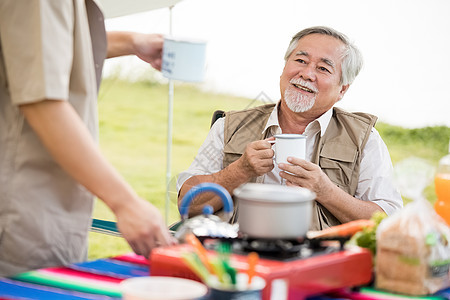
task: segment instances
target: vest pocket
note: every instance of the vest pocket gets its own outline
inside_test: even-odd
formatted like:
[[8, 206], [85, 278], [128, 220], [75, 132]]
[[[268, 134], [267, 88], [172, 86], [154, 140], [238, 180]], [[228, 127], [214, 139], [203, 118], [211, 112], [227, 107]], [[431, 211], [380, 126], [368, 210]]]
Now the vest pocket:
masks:
[[324, 145], [320, 154], [319, 161], [319, 165], [327, 176], [329, 177], [331, 181], [338, 185], [340, 188], [348, 187], [351, 181], [355, 165], [357, 154], [357, 150], [355, 146], [341, 143], [332, 142]]

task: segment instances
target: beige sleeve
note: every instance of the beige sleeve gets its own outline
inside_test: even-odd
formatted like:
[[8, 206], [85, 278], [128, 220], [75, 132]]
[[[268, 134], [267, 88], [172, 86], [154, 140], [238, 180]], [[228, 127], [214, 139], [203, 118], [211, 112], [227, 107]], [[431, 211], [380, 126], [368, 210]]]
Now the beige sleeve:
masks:
[[68, 99], [70, 75], [72, 66], [73, 48], [73, 29], [74, 23], [73, 0], [60, 0], [56, 1], [46, 0], [33, 1], [25, 0], [2, 0], [0, 6], [0, 36], [5, 65], [7, 79], [12, 103], [16, 105], [34, 102], [44, 99]]

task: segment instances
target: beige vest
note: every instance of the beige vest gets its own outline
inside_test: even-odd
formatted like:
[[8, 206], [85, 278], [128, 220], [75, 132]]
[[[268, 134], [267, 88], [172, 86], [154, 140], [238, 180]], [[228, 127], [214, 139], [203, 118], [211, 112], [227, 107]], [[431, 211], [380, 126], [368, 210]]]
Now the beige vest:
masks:
[[[364, 113], [350, 113], [338, 108], [333, 108], [333, 114], [328, 127], [324, 135], [316, 139], [312, 158], [312, 162], [318, 164], [333, 183], [351, 195], [355, 194], [358, 183], [361, 155], [371, 131], [378, 117]], [[224, 168], [236, 160], [245, 152], [245, 148], [248, 143], [266, 138], [262, 133], [275, 104], [269, 104], [241, 111], [226, 112], [224, 136], [224, 157], [223, 162]], [[315, 200], [313, 207], [313, 215], [310, 230], [320, 230], [335, 225], [342, 224], [328, 210]], [[251, 179], [253, 183], [256, 178]]]

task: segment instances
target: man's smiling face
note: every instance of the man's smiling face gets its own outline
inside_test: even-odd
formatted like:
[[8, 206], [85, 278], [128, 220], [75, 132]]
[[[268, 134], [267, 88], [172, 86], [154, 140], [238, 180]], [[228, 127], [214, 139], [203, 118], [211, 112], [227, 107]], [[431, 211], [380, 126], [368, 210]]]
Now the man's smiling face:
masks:
[[282, 99], [289, 108], [294, 112], [308, 112], [313, 114], [319, 116], [328, 110], [338, 101], [342, 98], [348, 87], [340, 85], [342, 56], [345, 46], [341, 41], [333, 37], [322, 34], [310, 34], [300, 39], [295, 50], [291, 54], [286, 63], [280, 78], [280, 88]]

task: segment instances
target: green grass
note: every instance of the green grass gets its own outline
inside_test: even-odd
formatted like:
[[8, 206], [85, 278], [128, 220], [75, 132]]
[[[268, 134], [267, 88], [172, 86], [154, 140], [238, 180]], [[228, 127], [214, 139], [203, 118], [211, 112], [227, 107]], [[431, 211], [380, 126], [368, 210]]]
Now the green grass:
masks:
[[[379, 122], [376, 127], [388, 147], [392, 161], [394, 164], [406, 158], [413, 157], [417, 157], [423, 159], [433, 166], [437, 166], [440, 158], [448, 154], [449, 148], [450, 128], [443, 126], [428, 127], [411, 129], [407, 129], [397, 126], [393, 126]], [[432, 203], [436, 202], [436, 197], [434, 189], [434, 183], [431, 183], [424, 191], [425, 197]], [[410, 199], [404, 198], [404, 203], [406, 204], [412, 200]]]
[[[164, 216], [166, 193], [166, 167], [168, 100], [168, 86], [145, 82], [132, 83], [115, 79], [107, 79], [102, 82], [99, 94], [99, 105], [100, 143], [103, 153], [140, 195], [159, 208]], [[253, 100], [230, 96], [204, 93], [192, 86], [184, 84], [175, 85], [173, 101], [173, 132], [171, 161], [170, 202], [168, 225], [180, 219], [176, 204], [176, 175], [189, 167], [208, 132], [212, 114], [217, 109], [229, 110], [234, 109], [242, 109], [251, 105], [256, 105]], [[90, 233], [89, 252], [89, 259], [111, 256], [131, 251], [124, 239], [97, 233]], [[103, 202], [97, 200], [94, 211], [94, 217], [106, 220], [115, 220], [114, 215]]]
[[[105, 79], [101, 85], [99, 97], [100, 143], [104, 154], [134, 188], [138, 194], [152, 203], [164, 214], [166, 193], [166, 158], [168, 99], [168, 86], [150, 82], [138, 82], [132, 83], [115, 79]], [[176, 202], [175, 175], [188, 168], [208, 132], [212, 114], [216, 109], [236, 110], [259, 104], [255, 100], [225, 95], [205, 93], [190, 85], [178, 84], [174, 88], [173, 119], [173, 142], [171, 159], [170, 212], [168, 223], [171, 224], [179, 219]], [[376, 126], [389, 148], [393, 163], [410, 156], [416, 156], [429, 160], [431, 164], [437, 165], [438, 159], [447, 153], [450, 127], [430, 127], [411, 130], [379, 123]], [[132, 251], [123, 239], [96, 233], [90, 233], [89, 258], [93, 259], [121, 254]], [[95, 204], [94, 217], [107, 220], [115, 220], [113, 214], [100, 200]], [[424, 193], [431, 202], [435, 202], [434, 186], [430, 185]]]

